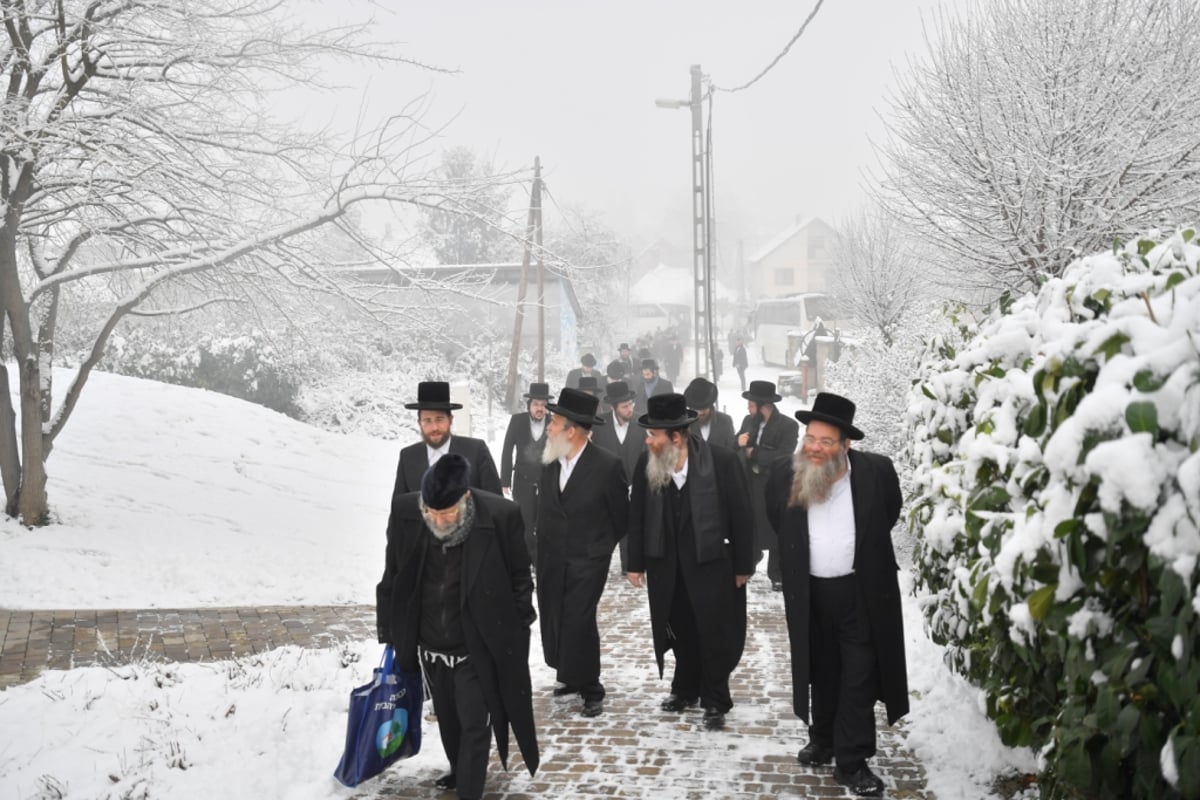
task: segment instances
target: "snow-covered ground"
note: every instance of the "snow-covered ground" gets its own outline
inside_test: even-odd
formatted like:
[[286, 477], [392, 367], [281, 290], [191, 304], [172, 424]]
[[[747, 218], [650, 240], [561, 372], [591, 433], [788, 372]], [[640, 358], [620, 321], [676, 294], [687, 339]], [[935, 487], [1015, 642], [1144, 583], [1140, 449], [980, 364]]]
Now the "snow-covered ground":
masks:
[[[0, 608], [153, 608], [282, 604], [370, 604], [382, 562], [387, 509], [400, 443], [331, 434], [223, 395], [96, 373], [50, 458], [50, 489], [55, 525], [30, 531], [10, 520], [0, 523]], [[330, 777], [342, 744], [347, 692], [368, 679], [381, 651], [374, 641], [358, 641], [328, 651], [285, 648], [261, 656], [206, 664], [145, 663], [50, 672], [31, 683], [0, 692], [0, 798], [246, 797], [336, 798], [350, 795]], [[980, 710], [979, 694], [943, 668], [938, 648], [923, 637], [917, 598], [906, 601], [912, 712], [907, 721], [909, 745], [928, 771], [928, 785], [940, 798], [987, 797], [991, 779], [1001, 771], [1033, 769], [1030, 754], [1004, 748]], [[744, 412], [734, 373], [722, 380], [722, 404], [738, 423]], [[436, 736], [430, 734], [418, 759], [432, 771], [445, 764]], [[750, 377], [774, 379], [768, 371], [752, 366]], [[788, 398], [781, 409], [789, 414], [800, 406]]]

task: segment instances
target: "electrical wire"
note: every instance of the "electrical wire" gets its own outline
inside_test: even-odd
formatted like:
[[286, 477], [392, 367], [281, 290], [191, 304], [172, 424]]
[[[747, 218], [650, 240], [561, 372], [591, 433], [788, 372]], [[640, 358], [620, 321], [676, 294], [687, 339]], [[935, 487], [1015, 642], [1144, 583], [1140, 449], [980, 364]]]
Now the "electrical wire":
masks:
[[727, 88], [712, 86], [713, 90], [732, 93], [747, 89], [763, 77], [780, 62], [802, 35], [823, 4], [824, 0], [817, 0], [816, 5], [802, 24], [797, 32], [778, 55], [757, 75], [745, 84], [732, 88]]

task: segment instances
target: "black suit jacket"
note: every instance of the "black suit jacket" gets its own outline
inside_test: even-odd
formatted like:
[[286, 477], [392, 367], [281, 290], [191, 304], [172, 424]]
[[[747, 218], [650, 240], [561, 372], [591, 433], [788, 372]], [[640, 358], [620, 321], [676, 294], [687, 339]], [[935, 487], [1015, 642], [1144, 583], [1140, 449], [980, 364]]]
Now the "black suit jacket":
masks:
[[[510, 724], [527, 767], [534, 773], [540, 760], [531, 700], [531, 681], [528, 663], [530, 627], [536, 617], [532, 601], [533, 586], [521, 515], [515, 503], [495, 495], [475, 490], [472, 494], [475, 505], [474, 525], [463, 545], [461, 611], [466, 649], [479, 677], [502, 764], [506, 762]], [[385, 568], [376, 590], [378, 640], [395, 646], [397, 662], [406, 670], [417, 671], [423, 576], [427, 551], [433, 539], [420, 513], [418, 493], [407, 493], [394, 498], [388, 523]]]
[[530, 429], [531, 418], [527, 411], [511, 415], [506, 432], [502, 451], [501, 462], [500, 481], [502, 486], [509, 487], [513, 486], [514, 474], [518, 482], [535, 484], [538, 480], [542, 466], [541, 455], [546, 439], [546, 430], [548, 423], [544, 425], [541, 437], [535, 442]]
[[619, 457], [623, 464], [626, 483], [631, 481], [638, 458], [645, 449], [646, 431], [638, 425], [636, 420], [631, 421], [623, 444], [617, 437], [611, 410], [605, 416], [606, 425], [593, 427], [592, 443], [597, 446]]
[[[722, 447], [736, 453], [737, 449], [737, 437], [731, 417], [724, 412], [714, 411], [707, 441], [710, 445]], [[697, 422], [692, 426], [698, 435], [701, 429]]]
[[[890, 534], [902, 508], [902, 496], [897, 475], [890, 459], [878, 454], [851, 449], [849, 456], [855, 535], [853, 578], [869, 622], [869, 630], [878, 665], [878, 698], [886, 704], [889, 725], [909, 711], [904, 634], [897, 562]], [[809, 718], [810, 649], [809, 645], [810, 575], [809, 527], [806, 507], [787, 507], [793, 474], [790, 463], [774, 471], [766, 490], [767, 513], [778, 535], [783, 590], [791, 650], [794, 712], [807, 722]]]
[[[765, 497], [766, 485], [773, 470], [788, 468], [799, 439], [799, 426], [795, 418], [782, 415], [776, 407], [769, 420], [764, 425], [759, 416], [746, 415], [739, 431], [749, 433], [749, 445], [753, 448], [752, 455], [747, 455], [747, 449], [739, 450], [740, 458], [745, 462], [748, 473], [756, 539], [759, 547], [765, 549], [774, 547], [776, 543], [775, 532], [766, 513]], [[757, 440], [760, 425], [763, 429], [761, 440]]]
[[634, 388], [635, 396], [634, 401], [636, 413], [640, 415], [647, 413], [647, 402], [648, 396], [654, 396], [671, 393], [675, 391], [672, 383], [664, 377], [660, 375], [651, 395], [647, 395], [646, 388], [644, 380], [636, 380]]
[[[499, 476], [487, 445], [483, 440], [451, 434], [448, 452], [464, 456], [471, 464], [470, 486], [500, 495], [502, 491]], [[423, 440], [401, 449], [393, 496], [393, 503], [402, 494], [420, 491], [422, 478], [428, 467], [428, 455], [427, 446]]]

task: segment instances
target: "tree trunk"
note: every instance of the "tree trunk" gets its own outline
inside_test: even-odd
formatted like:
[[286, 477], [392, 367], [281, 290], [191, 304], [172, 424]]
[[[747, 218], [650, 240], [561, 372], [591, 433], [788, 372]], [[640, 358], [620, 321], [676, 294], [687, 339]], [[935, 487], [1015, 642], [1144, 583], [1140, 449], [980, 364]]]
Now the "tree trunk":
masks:
[[27, 357], [19, 363], [20, 375], [20, 400], [22, 457], [23, 465], [18, 510], [21, 521], [27, 525], [44, 525], [48, 519], [48, 501], [46, 491], [47, 474], [45, 469], [44, 440], [42, 429], [42, 394], [40, 386], [40, 370], [36, 357]]
[[5, 500], [4, 511], [10, 516], [16, 516], [18, 511], [17, 506], [21, 482], [21, 462], [15, 425], [16, 418], [11, 399], [11, 390], [7, 365], [0, 363], [0, 478], [2, 478]]

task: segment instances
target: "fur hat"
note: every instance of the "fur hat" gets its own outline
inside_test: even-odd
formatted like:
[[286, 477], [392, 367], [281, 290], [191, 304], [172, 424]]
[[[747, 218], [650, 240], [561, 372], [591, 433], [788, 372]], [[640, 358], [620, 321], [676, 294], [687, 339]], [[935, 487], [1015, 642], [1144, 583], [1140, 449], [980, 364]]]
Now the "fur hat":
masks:
[[435, 510], [444, 510], [452, 507], [463, 497], [470, 485], [471, 465], [464, 456], [449, 452], [439, 458], [435, 464], [426, 470], [421, 482], [421, 497], [426, 507]]

